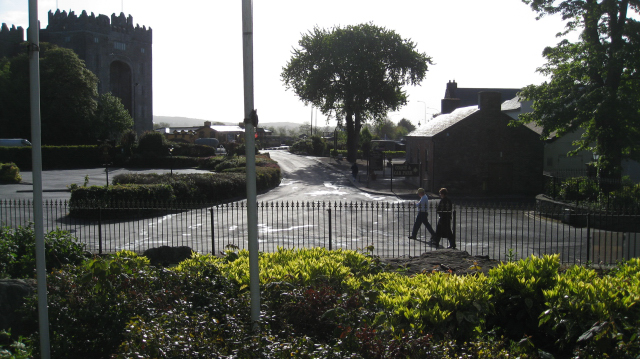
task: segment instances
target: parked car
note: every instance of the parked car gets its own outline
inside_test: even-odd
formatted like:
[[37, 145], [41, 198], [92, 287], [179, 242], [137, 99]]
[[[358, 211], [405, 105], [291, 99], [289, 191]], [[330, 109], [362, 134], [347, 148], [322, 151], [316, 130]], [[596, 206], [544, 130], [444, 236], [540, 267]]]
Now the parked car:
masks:
[[216, 147], [216, 154], [221, 155], [226, 155], [227, 153], [227, 152], [223, 145], [218, 145], [220, 146]]
[[0, 147], [19, 147], [32, 146], [32, 145], [28, 140], [24, 139], [0, 139]]

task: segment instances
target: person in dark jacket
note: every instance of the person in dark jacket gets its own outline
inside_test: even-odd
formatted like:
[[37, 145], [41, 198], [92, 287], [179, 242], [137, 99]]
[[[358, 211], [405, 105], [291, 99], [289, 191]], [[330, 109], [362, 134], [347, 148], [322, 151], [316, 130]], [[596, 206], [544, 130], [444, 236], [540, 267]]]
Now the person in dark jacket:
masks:
[[448, 192], [446, 188], [442, 188], [438, 191], [441, 198], [436, 210], [439, 217], [436, 227], [436, 233], [431, 243], [433, 246], [438, 247], [440, 243], [440, 238], [447, 238], [449, 241], [448, 249], [455, 249], [456, 245], [455, 238], [451, 229], [451, 221], [453, 208], [451, 200], [448, 197]]
[[352, 174], [354, 181], [357, 180], [357, 176], [359, 171], [358, 167], [357, 162], [354, 162], [352, 166], [351, 165]]

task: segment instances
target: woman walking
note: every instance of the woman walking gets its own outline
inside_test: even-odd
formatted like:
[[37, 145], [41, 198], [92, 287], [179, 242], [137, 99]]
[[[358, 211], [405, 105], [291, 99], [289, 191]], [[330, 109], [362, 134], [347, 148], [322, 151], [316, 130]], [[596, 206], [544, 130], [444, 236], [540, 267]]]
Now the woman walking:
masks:
[[442, 188], [438, 191], [441, 198], [436, 210], [439, 217], [436, 227], [436, 232], [431, 244], [437, 248], [439, 246], [441, 238], [447, 238], [449, 241], [449, 246], [446, 248], [453, 249], [457, 248], [454, 236], [451, 229], [451, 220], [453, 207], [451, 201], [448, 197], [448, 192], [446, 188]]

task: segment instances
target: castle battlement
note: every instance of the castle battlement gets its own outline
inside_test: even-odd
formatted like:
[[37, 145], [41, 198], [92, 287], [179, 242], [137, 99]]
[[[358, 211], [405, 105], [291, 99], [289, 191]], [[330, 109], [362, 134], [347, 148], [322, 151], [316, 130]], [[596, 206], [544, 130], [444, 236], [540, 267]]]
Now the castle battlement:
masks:
[[0, 27], [0, 38], [5, 41], [20, 41], [20, 42], [24, 41], [24, 30], [21, 26], [17, 27], [13, 24], [10, 29], [6, 23], [2, 23]]
[[97, 16], [92, 12], [89, 16], [84, 9], [79, 16], [73, 11], [67, 12], [58, 10], [54, 13], [49, 10], [48, 17], [48, 23], [47, 30], [55, 32], [64, 31], [91, 31], [99, 33], [108, 34], [111, 32], [115, 32], [129, 35], [139, 41], [152, 42], [152, 29], [145, 26], [140, 27], [137, 23], [134, 28], [133, 18], [130, 14], [127, 18], [123, 12], [118, 16], [114, 13], [109, 17], [101, 14]]

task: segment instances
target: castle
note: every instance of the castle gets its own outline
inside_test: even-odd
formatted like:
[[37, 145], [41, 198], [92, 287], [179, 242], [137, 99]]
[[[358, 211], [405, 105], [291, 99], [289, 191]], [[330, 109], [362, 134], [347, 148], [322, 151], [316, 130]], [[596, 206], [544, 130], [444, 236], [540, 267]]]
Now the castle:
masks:
[[[57, 10], [48, 14], [48, 25], [46, 29], [40, 29], [40, 41], [71, 49], [85, 62], [87, 68], [99, 78], [98, 93], [110, 92], [119, 98], [134, 120], [134, 130], [139, 134], [153, 129], [152, 64], [152, 29], [136, 25], [134, 28], [132, 16], [126, 17], [123, 12], [118, 16], [112, 13], [111, 18], [105, 15], [88, 15], [84, 10], [78, 17], [73, 11], [69, 12]], [[0, 28], [0, 56], [12, 57], [20, 51], [20, 43], [24, 42], [24, 29], [20, 27], [8, 27], [4, 22]]]

